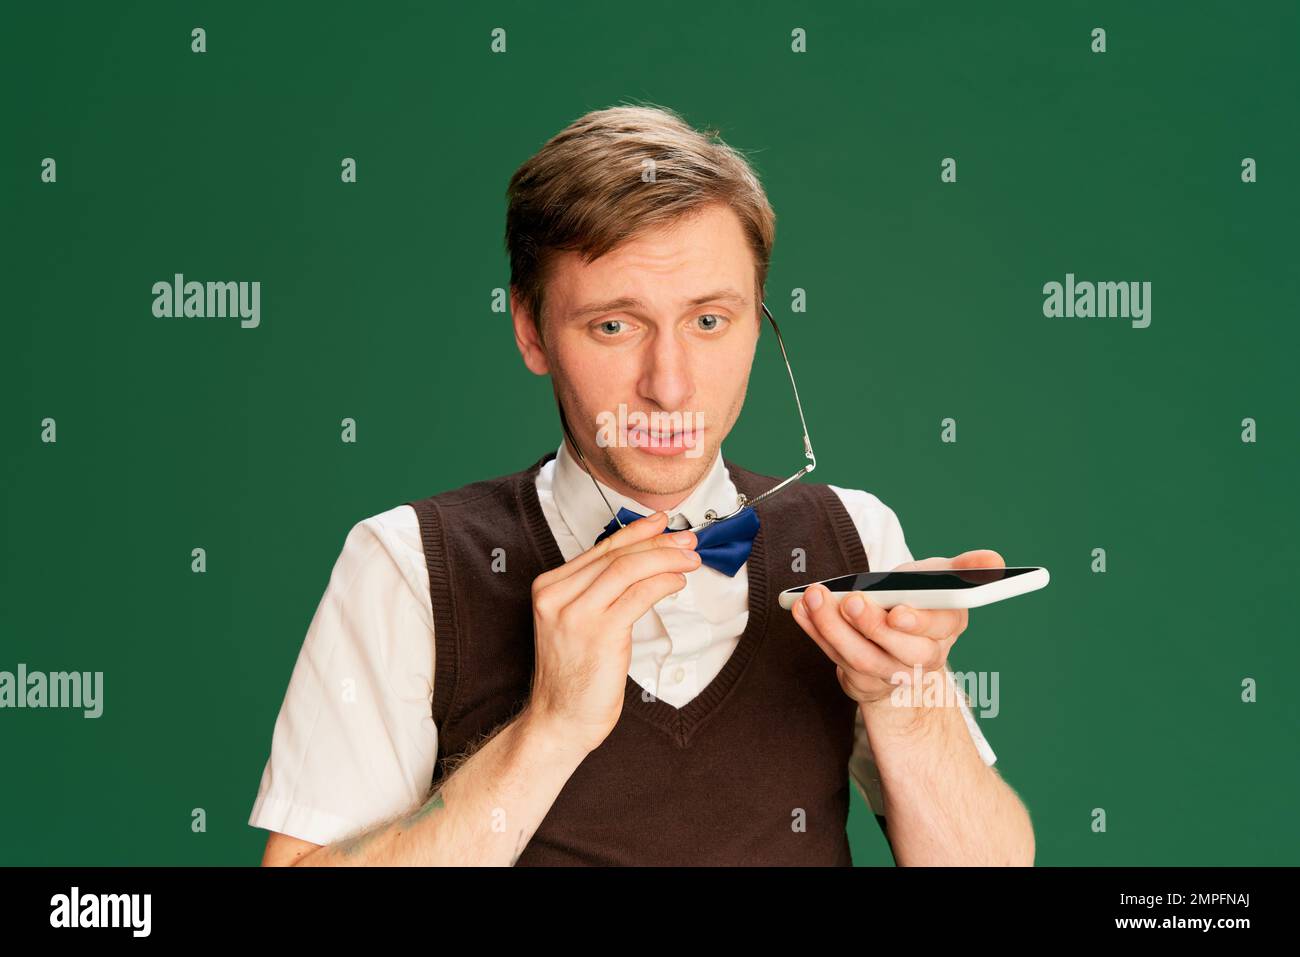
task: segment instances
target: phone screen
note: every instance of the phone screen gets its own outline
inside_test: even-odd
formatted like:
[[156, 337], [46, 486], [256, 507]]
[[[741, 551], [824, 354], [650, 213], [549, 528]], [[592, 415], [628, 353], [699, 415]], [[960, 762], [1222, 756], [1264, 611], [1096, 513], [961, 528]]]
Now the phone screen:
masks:
[[[1035, 567], [1008, 567], [1006, 568], [878, 572], [850, 575], [823, 582], [824, 587], [833, 592], [927, 590], [945, 589], [950, 590], [971, 588], [1033, 572]], [[807, 585], [788, 590], [797, 593], [804, 591]]]

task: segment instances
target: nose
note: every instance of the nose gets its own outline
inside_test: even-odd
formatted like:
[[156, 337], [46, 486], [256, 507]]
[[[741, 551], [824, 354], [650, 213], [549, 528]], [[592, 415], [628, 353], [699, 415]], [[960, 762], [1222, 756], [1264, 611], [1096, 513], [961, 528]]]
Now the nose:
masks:
[[653, 337], [646, 348], [642, 373], [638, 386], [639, 397], [657, 405], [661, 411], [687, 411], [685, 405], [694, 397], [694, 385], [690, 354], [687, 345], [673, 332], [661, 333]]

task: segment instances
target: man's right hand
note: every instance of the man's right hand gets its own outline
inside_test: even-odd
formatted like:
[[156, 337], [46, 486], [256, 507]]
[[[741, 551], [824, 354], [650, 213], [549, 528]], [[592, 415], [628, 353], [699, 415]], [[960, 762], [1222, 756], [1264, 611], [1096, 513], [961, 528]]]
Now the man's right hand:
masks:
[[575, 746], [591, 752], [610, 734], [621, 715], [631, 657], [632, 625], [658, 601], [686, 586], [685, 573], [700, 566], [694, 532], [663, 533], [669, 519], [665, 512], [656, 512], [624, 527], [566, 564], [540, 575], [532, 586], [536, 663], [528, 709], [530, 716]]

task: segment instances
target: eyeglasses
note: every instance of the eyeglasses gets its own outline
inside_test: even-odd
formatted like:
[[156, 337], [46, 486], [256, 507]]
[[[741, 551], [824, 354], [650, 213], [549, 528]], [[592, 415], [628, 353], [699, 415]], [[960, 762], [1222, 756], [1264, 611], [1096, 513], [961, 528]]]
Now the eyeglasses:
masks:
[[[804, 457], [810, 461], [793, 475], [752, 499], [748, 499], [743, 493], [738, 495], [738, 507], [726, 515], [718, 516], [714, 509], [707, 510], [701, 524], [676, 531], [698, 531], [718, 522], [734, 517], [743, 511], [776, 494], [815, 469], [816, 461], [809, 437], [793, 374], [777, 323], [764, 301], [761, 306], [775, 333], [791, 384], [803, 431]], [[569, 428], [557, 395], [557, 401], [562, 426], [580, 461], [619, 527], [625, 527], [592, 474], [578, 444]]]

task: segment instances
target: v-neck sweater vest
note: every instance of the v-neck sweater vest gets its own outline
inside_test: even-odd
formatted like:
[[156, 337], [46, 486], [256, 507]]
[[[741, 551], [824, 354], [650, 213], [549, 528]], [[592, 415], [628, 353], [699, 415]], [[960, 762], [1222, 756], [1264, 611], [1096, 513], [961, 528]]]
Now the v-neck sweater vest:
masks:
[[[826, 484], [796, 483], [756, 507], [761, 523], [748, 563], [749, 612], [746, 627], [725, 666], [699, 694], [680, 709], [658, 699], [628, 676], [622, 713], [611, 734], [577, 767], [515, 863], [524, 865], [852, 865], [846, 828], [856, 705], [838, 684], [834, 663], [776, 602], [780, 590], [869, 568], [853, 518]], [[536, 495], [535, 479], [552, 451], [524, 470], [410, 502], [418, 515], [430, 586], [436, 648], [432, 716], [438, 728], [439, 750], [432, 785], [444, 779], [448, 760], [466, 752], [521, 710], [529, 698], [535, 659], [531, 587], [536, 576], [565, 563]], [[723, 460], [737, 489], [751, 499], [777, 482]]]

